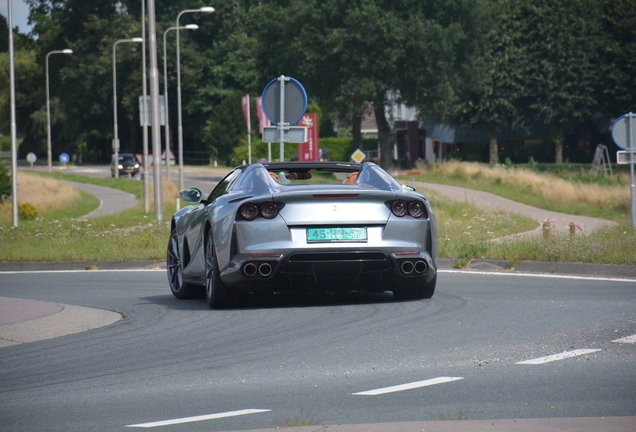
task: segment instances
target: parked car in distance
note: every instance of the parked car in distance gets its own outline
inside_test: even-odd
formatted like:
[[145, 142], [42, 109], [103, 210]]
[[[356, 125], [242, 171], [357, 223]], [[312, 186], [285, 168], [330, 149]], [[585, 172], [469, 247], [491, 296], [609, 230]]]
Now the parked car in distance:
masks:
[[180, 194], [182, 202], [191, 204], [173, 214], [167, 252], [167, 274], [170, 288], [174, 296], [180, 299], [192, 297], [204, 287], [207, 303], [213, 308], [240, 307], [245, 306], [250, 292], [271, 293], [291, 291], [298, 292], [342, 292], [349, 291], [380, 292], [391, 291], [397, 300], [431, 298], [435, 290], [437, 274], [438, 235], [436, 218], [428, 200], [411, 186], [401, 185], [380, 167], [373, 163], [315, 162], [265, 162], [237, 167], [225, 176], [206, 198], [198, 188], [185, 188]]
[[138, 174], [140, 170], [140, 166], [139, 162], [134, 154], [130, 153], [119, 153], [118, 156], [118, 162], [119, 163], [115, 164], [115, 156], [113, 153], [111, 160], [111, 176], [115, 177], [117, 168], [119, 171], [119, 177], [128, 176], [133, 177]]

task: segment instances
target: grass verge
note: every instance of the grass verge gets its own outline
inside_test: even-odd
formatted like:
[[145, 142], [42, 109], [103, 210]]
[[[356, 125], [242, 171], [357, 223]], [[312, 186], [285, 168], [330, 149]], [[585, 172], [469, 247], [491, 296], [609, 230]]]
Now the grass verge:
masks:
[[[89, 220], [81, 217], [97, 207], [98, 201], [91, 195], [83, 193], [65, 200], [55, 199], [64, 202], [62, 208], [43, 210], [35, 219], [21, 220], [19, 229], [11, 230], [11, 218], [0, 219], [0, 261], [105, 261], [147, 259], [163, 261], [169, 234], [168, 224], [174, 209], [178, 191], [173, 183], [163, 182], [164, 222], [156, 223], [153, 216], [144, 214], [142, 199], [144, 182], [121, 179], [95, 178], [56, 173], [52, 175], [44, 174], [31, 174], [53, 180], [65, 180], [90, 183], [122, 190], [135, 195], [140, 202], [136, 207], [118, 214]], [[493, 240], [511, 234], [536, 229], [538, 224], [533, 220], [517, 215], [483, 209], [470, 204], [448, 200], [432, 191], [422, 190], [431, 202], [438, 220], [440, 257], [456, 259], [458, 268], [475, 259], [506, 260], [513, 266], [521, 260], [636, 265], [636, 232], [631, 228], [629, 214], [621, 203], [612, 210], [607, 218], [619, 221], [618, 227], [598, 230], [588, 235], [569, 236], [554, 236], [548, 239], [536, 238]], [[553, 198], [529, 198], [528, 189], [534, 188], [502, 180], [483, 180], [490, 178], [485, 172], [459, 175], [449, 174], [448, 168], [440, 167], [426, 172], [414, 180], [453, 184], [474, 188], [478, 183], [481, 189], [496, 193], [498, 188], [507, 189], [507, 198], [528, 203], [539, 199], [543, 208], [571, 213]], [[583, 183], [570, 173], [565, 182], [581, 187]], [[604, 216], [599, 209], [588, 209], [583, 214], [594, 216]], [[53, 190], [60, 187], [57, 182], [46, 186], [38, 185], [38, 189]], [[579, 208], [602, 206], [602, 201], [595, 204], [579, 202]], [[455, 166], [450, 172], [461, 172], [464, 168]], [[615, 180], [607, 185], [613, 188], [620, 182]], [[20, 196], [32, 196], [21, 192]]]

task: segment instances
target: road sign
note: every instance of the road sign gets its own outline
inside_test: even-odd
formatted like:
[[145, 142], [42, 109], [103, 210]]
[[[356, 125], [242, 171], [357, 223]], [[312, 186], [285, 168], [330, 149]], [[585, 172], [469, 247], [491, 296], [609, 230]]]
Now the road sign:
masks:
[[[139, 96], [140, 126], [144, 126], [144, 116], [147, 115], [147, 125], [152, 127], [152, 109], [151, 96], [146, 96], [146, 109], [144, 112], [143, 101], [143, 96]], [[163, 95], [159, 95], [160, 126], [165, 126], [165, 104]]]
[[67, 164], [70, 160], [70, 158], [68, 154], [66, 153], [61, 153], [59, 157], [59, 161], [63, 164]]
[[617, 164], [632, 164], [636, 163], [636, 151], [632, 151], [632, 152], [625, 150], [623, 151], [617, 151]]
[[34, 163], [37, 159], [37, 157], [33, 152], [29, 152], [26, 157], [27, 161], [30, 163], [31, 167], [32, 167]]
[[[274, 79], [269, 82], [264, 89], [262, 96], [262, 105], [263, 111], [270, 122], [274, 124], [282, 123], [286, 123], [290, 125], [296, 123], [300, 120], [306, 109], [307, 105], [307, 95], [302, 85], [294, 78], [282, 76]], [[284, 82], [284, 103], [285, 104], [281, 104], [281, 82]], [[284, 119], [281, 119], [281, 110], [284, 110]]]
[[[282, 141], [289, 143], [303, 143], [307, 141], [307, 128], [303, 126], [291, 126], [283, 129]], [[280, 129], [276, 126], [266, 126], [263, 129], [262, 141], [267, 142], [280, 142], [281, 140]]]
[[366, 157], [365, 153], [360, 150], [361, 149], [357, 149], [354, 152], [351, 156], [351, 160], [352, 160], [357, 163], [361, 163]]
[[630, 112], [619, 117], [614, 123], [611, 130], [612, 132], [612, 137], [617, 146], [624, 150], [628, 149], [630, 146], [636, 146], [636, 134], [633, 128], [636, 128], [636, 114]]

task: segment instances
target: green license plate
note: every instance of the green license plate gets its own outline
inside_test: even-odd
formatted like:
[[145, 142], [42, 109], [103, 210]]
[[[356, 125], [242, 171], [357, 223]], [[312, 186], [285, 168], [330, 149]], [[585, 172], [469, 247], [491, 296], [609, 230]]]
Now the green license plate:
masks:
[[367, 232], [366, 228], [307, 228], [307, 239], [308, 243], [327, 242], [354, 242], [367, 241]]

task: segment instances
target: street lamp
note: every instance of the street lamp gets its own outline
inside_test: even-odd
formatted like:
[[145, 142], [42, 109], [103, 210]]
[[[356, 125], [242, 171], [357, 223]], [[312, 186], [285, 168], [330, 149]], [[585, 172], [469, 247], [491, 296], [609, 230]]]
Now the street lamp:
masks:
[[114, 133], [113, 146], [114, 150], [115, 178], [119, 178], [119, 168], [118, 170], [119, 152], [118, 127], [117, 122], [117, 101], [116, 78], [116, 46], [120, 43], [128, 42], [141, 43], [144, 39], [140, 37], [135, 37], [137, 38], [117, 40], [113, 45], [113, 99], [114, 107], [113, 105], [114, 117]]
[[180, 70], [180, 57], [179, 20], [181, 16], [186, 13], [212, 13], [216, 10], [212, 7], [202, 7], [198, 9], [189, 9], [181, 11], [176, 18], [176, 24], [177, 30], [176, 35], [177, 57], [177, 80], [178, 86], [177, 91], [178, 123], [178, 134], [179, 180], [179, 190], [184, 190], [183, 159], [183, 140], [182, 117], [181, 89]]
[[64, 49], [62, 50], [56, 50], [49, 52], [46, 56], [46, 90], [47, 112], [47, 149], [48, 171], [50, 173], [52, 173], [52, 156], [51, 133], [50, 110], [49, 80], [49, 56], [53, 54], [73, 54], [73, 51], [70, 49]]
[[[164, 90], [165, 116], [165, 137], [166, 159], [166, 176], [168, 181], [170, 181], [170, 148], [169, 123], [168, 100], [168, 89], [167, 66], [167, 61], [166, 38], [168, 32], [172, 30], [185, 29], [192, 30], [196, 30], [200, 27], [195, 24], [190, 24], [180, 27], [171, 27], [166, 30], [163, 35], [163, 46]], [[180, 188], [183, 189], [181, 186], [180, 184]]]

